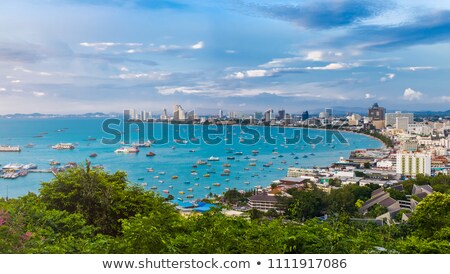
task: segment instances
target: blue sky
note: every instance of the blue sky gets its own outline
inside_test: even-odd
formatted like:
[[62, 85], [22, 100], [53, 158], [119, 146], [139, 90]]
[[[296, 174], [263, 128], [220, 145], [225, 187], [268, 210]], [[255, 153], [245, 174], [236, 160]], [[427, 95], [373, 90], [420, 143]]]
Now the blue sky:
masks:
[[341, 106], [366, 108], [377, 102], [391, 110], [450, 110], [450, 1], [390, 0], [386, 1], [318, 0], [289, 1], [285, 0], [221, 0], [215, 1], [187, 0], [41, 0], [1, 0], [0, 5], [0, 114], [41, 112], [52, 113], [118, 112], [127, 108], [145, 109], [158, 113], [165, 107], [172, 110], [172, 104], [182, 104], [185, 109], [198, 109], [202, 113], [219, 109], [244, 112], [282, 108], [295, 113], [310, 109]]

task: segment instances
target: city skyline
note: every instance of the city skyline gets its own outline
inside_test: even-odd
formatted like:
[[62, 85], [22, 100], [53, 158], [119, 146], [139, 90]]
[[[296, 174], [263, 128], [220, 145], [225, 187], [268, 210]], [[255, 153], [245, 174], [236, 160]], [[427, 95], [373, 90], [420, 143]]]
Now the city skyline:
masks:
[[284, 109], [289, 113], [320, 108], [342, 106], [368, 108], [375, 102], [391, 110], [447, 110], [450, 100], [447, 76], [450, 69], [450, 3], [397, 0], [393, 1], [353, 1], [349, 0], [292, 2], [288, 1], [217, 1], [213, 2], [176, 0], [168, 1], [132, 1], [74, 0], [58, 1], [4, 0], [0, 5], [0, 114], [19, 113], [62, 113], [111, 112], [126, 108], [149, 109], [161, 109], [181, 102], [185, 109], [261, 110]]

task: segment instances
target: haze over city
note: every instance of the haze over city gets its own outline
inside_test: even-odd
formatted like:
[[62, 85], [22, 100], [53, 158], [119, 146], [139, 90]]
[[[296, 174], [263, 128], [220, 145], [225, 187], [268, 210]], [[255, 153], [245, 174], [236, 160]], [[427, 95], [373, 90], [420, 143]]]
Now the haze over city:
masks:
[[60, 1], [3, 0], [0, 4], [0, 114], [15, 113], [81, 113], [98, 111], [112, 112], [130, 108], [157, 110], [180, 103], [187, 109], [264, 110], [268, 108], [283, 108], [292, 113], [314, 108], [345, 106], [366, 108], [377, 102], [392, 110], [447, 110], [450, 102], [448, 82], [450, 58], [450, 1], [353, 1], [347, 0], [325, 1], [265, 1], [201, 1], [197, 0], [145, 1], [66, 0]]

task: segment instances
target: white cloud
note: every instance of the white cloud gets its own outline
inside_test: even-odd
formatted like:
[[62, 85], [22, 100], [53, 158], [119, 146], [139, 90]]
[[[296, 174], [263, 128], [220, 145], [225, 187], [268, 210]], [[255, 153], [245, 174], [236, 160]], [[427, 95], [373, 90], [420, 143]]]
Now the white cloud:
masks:
[[322, 61], [324, 56], [324, 52], [322, 51], [309, 51], [311, 52], [307, 52], [305, 59], [305, 60], [316, 61]]
[[230, 50], [232, 49], [228, 50], [225, 50], [226, 53], [231, 54], [237, 53], [237, 51], [235, 50]]
[[357, 66], [357, 64], [336, 63], [335, 63], [331, 63], [325, 66], [319, 67], [308, 67], [305, 69], [312, 70], [337, 70], [349, 68], [355, 66]]
[[405, 89], [403, 96], [404, 99], [409, 101], [416, 100], [420, 99], [423, 95], [423, 93], [419, 91], [416, 91], [410, 88], [406, 88], [408, 89]]
[[365, 99], [370, 99], [375, 98], [375, 95], [369, 94], [371, 93], [366, 93], [365, 95]]
[[427, 70], [431, 70], [436, 69], [436, 67], [430, 66], [413, 66], [411, 67], [401, 67], [397, 68], [397, 70], [406, 71], [412, 71]]
[[5, 92], [6, 90], [6, 88], [0, 88], [0, 92]]
[[443, 96], [442, 95], [441, 100], [448, 102], [450, 102], [450, 96]]
[[21, 80], [12, 80], [11, 83], [21, 83]]
[[113, 76], [112, 76], [109, 78], [118, 79], [128, 80], [133, 79], [140, 79], [159, 80], [164, 80], [170, 77], [171, 73], [163, 72], [152, 72], [150, 73], [139, 73], [135, 74], [129, 73], [125, 73]]
[[244, 103], [242, 103], [238, 105], [240, 106], [238, 107], [244, 107], [248, 104]]
[[300, 57], [290, 57], [286, 58], [277, 58], [270, 61], [266, 63], [259, 66], [259, 67], [266, 68], [272, 68], [283, 67], [287, 64], [296, 62], [303, 61], [304, 59]]
[[203, 41], [199, 41], [199, 42], [191, 46], [191, 48], [196, 50], [198, 49], [202, 49], [204, 47], [204, 43]]
[[123, 46], [128, 47], [139, 47], [144, 45], [141, 43], [124, 43], [104, 42], [97, 42], [95, 43], [83, 42], [79, 44], [80, 46], [87, 47], [95, 48], [97, 50], [105, 50], [111, 47]]
[[261, 69], [257, 70], [249, 70], [241, 72], [236, 72], [231, 74], [224, 78], [229, 79], [238, 79], [251, 78], [266, 77], [273, 76], [276, 71], [274, 70], [266, 70]]
[[384, 76], [380, 78], [381, 83], [382, 82], [385, 82], [389, 80], [393, 80], [391, 79], [395, 78], [396, 75], [392, 73], [389, 73]]
[[45, 96], [45, 93], [40, 91], [34, 91], [33, 94], [34, 96], [39, 97]]
[[120, 71], [124, 72], [128, 72], [130, 70], [126, 67], [122, 67], [121, 66]]

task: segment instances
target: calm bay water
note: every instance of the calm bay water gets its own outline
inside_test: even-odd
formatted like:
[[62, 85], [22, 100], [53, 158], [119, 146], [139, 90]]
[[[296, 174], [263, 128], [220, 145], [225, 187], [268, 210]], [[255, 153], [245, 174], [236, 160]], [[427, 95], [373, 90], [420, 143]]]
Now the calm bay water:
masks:
[[[336, 161], [341, 157], [348, 157], [351, 151], [358, 148], [377, 148], [383, 145], [377, 140], [361, 135], [346, 132], [341, 134], [348, 140], [348, 144], [341, 144], [335, 137], [330, 144], [322, 143], [312, 146], [302, 142], [286, 145], [285, 138], [290, 138], [298, 128], [278, 128], [250, 127], [264, 136], [264, 129], [277, 140], [275, 144], [269, 144], [262, 138], [257, 144], [247, 145], [239, 142], [240, 138], [251, 136], [243, 134], [238, 126], [228, 127], [229, 135], [221, 134], [210, 137], [228, 138], [216, 145], [208, 144], [202, 141], [203, 126], [193, 126], [193, 134], [200, 140], [200, 144], [186, 143], [178, 143], [173, 140], [175, 133], [179, 133], [182, 138], [189, 140], [187, 125], [174, 126], [168, 124], [169, 142], [153, 145], [149, 148], [141, 148], [139, 154], [117, 154], [113, 152], [122, 144], [105, 145], [101, 143], [102, 138], [112, 139], [112, 135], [103, 132], [102, 125], [103, 119], [56, 118], [54, 119], [0, 119], [0, 145], [19, 145], [23, 148], [21, 153], [8, 153], [0, 152], [0, 164], [4, 166], [9, 163], [36, 163], [39, 169], [50, 169], [49, 161], [55, 160], [63, 164], [69, 162], [84, 163], [87, 158], [95, 165], [100, 163], [108, 171], [125, 170], [131, 182], [145, 185], [146, 190], [152, 187], [164, 197], [163, 190], [167, 190], [176, 197], [185, 197], [190, 194], [196, 199], [204, 197], [210, 193], [219, 194], [230, 188], [246, 190], [259, 185], [265, 187], [275, 180], [286, 176], [288, 166], [301, 167], [326, 166]], [[18, 197], [29, 192], [38, 192], [41, 182], [52, 180], [53, 175], [45, 173], [32, 173], [14, 180], [0, 179], [0, 196]], [[73, 150], [55, 150], [50, 147], [61, 142], [73, 143], [77, 147]], [[130, 130], [132, 142], [138, 142], [138, 134], [143, 134], [147, 141], [146, 130], [138, 132], [133, 125]], [[207, 160], [210, 156], [219, 157], [219, 161], [208, 162], [212, 166], [202, 165], [192, 168], [198, 160]], [[155, 136], [160, 138], [163, 133], [163, 124], [153, 124]], [[324, 136], [325, 130], [309, 130], [309, 137]], [[230, 169], [230, 176], [220, 176], [224, 169]], [[213, 169], [216, 171], [209, 178], [202, 176]], [[151, 150], [156, 156], [148, 158], [145, 154]], [[99, 154], [96, 158], [88, 158], [91, 153]], [[24, 148], [29, 143], [35, 144], [33, 148]], [[274, 163], [269, 167], [263, 167], [263, 163]], [[252, 150], [259, 150], [258, 155], [252, 155]], [[227, 156], [234, 156], [236, 160], [228, 160]], [[149, 167], [154, 168], [154, 172], [146, 172]], [[226, 163], [230, 163], [231, 167], [222, 167]], [[244, 155], [233, 155], [239, 151]], [[253, 160], [257, 166], [249, 165]], [[97, 138], [90, 142], [88, 138]], [[194, 170], [198, 175], [191, 175]], [[220, 186], [212, 185], [220, 182]], [[119, 125], [118, 130], [124, 131]], [[178, 175], [178, 179], [171, 178]], [[184, 190], [184, 194], [178, 193]]]

